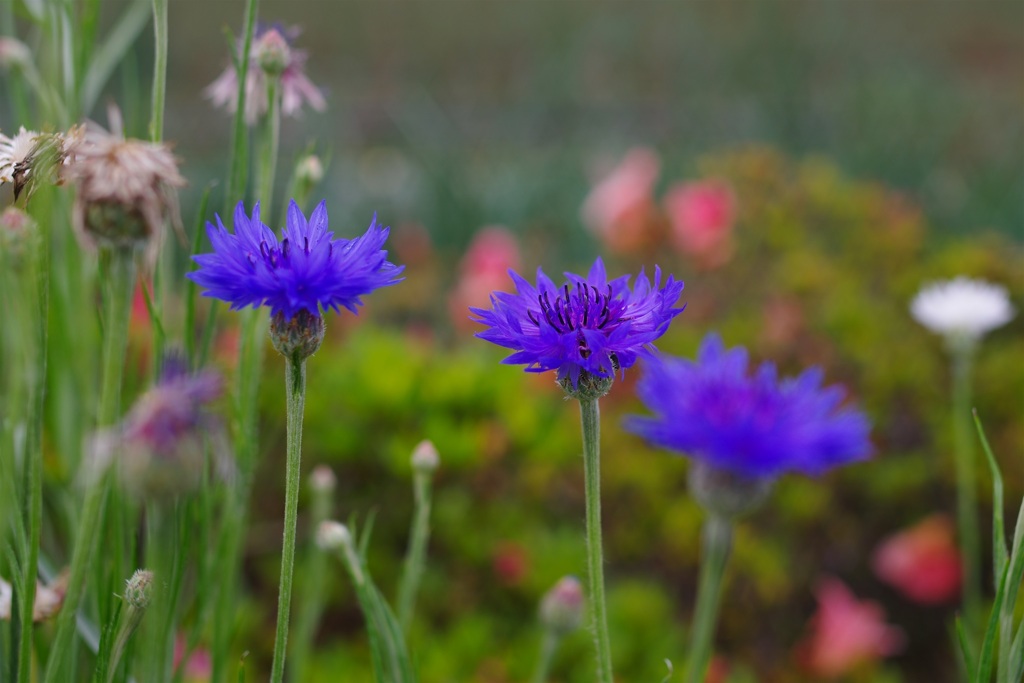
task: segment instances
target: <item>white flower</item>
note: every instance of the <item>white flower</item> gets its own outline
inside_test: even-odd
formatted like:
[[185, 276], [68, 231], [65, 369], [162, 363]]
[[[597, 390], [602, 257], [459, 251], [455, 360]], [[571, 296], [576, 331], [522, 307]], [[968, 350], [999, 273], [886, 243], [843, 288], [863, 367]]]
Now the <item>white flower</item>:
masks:
[[934, 283], [923, 288], [913, 300], [910, 307], [913, 317], [926, 328], [949, 339], [962, 339], [972, 343], [988, 332], [1009, 322], [1015, 314], [1005, 287], [961, 276], [949, 281]]
[[24, 165], [35, 145], [39, 133], [27, 130], [22, 125], [16, 135], [9, 137], [0, 132], [0, 184], [14, 182], [16, 172]]

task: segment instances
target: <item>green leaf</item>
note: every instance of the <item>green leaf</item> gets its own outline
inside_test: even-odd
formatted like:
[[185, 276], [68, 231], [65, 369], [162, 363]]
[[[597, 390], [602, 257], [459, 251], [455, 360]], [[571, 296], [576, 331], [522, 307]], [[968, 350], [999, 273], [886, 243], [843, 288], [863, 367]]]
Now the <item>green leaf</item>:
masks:
[[117, 65], [121, 62], [144, 28], [149, 22], [151, 15], [151, 6], [149, 0], [137, 0], [122, 13], [119, 20], [102, 40], [85, 75], [82, 90], [82, 111], [88, 113], [92, 108]]
[[[195, 360], [195, 320], [197, 284], [189, 278], [186, 283], [185, 302], [186, 307], [184, 329], [184, 340], [186, 356], [191, 368], [197, 367]], [[202, 193], [196, 219], [196, 228], [191, 248], [191, 257], [198, 255], [201, 246], [209, 200], [214, 183], [212, 182], [207, 184]]]
[[956, 630], [965, 668], [968, 673], [969, 678], [973, 676], [976, 669], [976, 664], [973, 658], [972, 649], [965, 633], [962, 619], [957, 615], [956, 622]]
[[[977, 672], [974, 680], [978, 683], [988, 683], [991, 677], [995, 646], [999, 629], [1000, 615], [1000, 609], [993, 608], [987, 626], [979, 658]], [[997, 590], [994, 603], [995, 607], [1001, 605], [1004, 598], [1008, 575], [1008, 565], [1004, 570], [997, 584]]]
[[1004, 485], [1000, 469], [990, 447], [976, 410], [972, 410], [974, 422], [983, 447], [993, 480], [993, 582], [998, 582], [1000, 576], [1004, 571], [1008, 553], [1006, 543], [1003, 511], [1004, 499]]

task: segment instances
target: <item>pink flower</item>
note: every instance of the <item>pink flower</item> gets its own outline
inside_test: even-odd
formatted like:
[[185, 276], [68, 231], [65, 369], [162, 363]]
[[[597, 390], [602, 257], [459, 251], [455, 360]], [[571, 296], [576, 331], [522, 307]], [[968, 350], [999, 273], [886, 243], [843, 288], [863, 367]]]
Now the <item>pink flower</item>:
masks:
[[801, 648], [807, 667], [817, 675], [825, 677], [837, 677], [859, 666], [898, 652], [904, 647], [905, 638], [901, 629], [884, 623], [884, 613], [880, 605], [872, 601], [858, 601], [846, 585], [837, 579], [829, 578], [820, 582], [816, 590], [816, 595], [819, 605], [818, 611], [810, 621], [812, 632], [802, 644]]
[[[254, 34], [250, 52], [245, 88], [245, 119], [247, 124], [254, 125], [268, 110], [269, 104], [267, 88], [268, 74], [276, 74], [280, 76], [281, 113], [285, 116], [298, 117], [304, 103], [320, 113], [326, 109], [326, 101], [320, 90], [304, 73], [307, 52], [293, 48], [292, 43], [301, 31], [296, 27], [285, 28], [278, 24], [258, 26]], [[238, 78], [235, 66], [231, 65], [212, 83], [206, 88], [205, 95], [217, 106], [234, 113], [236, 105]]]
[[488, 307], [492, 292], [505, 289], [509, 286], [508, 270], [520, 270], [520, 252], [517, 240], [508, 230], [499, 226], [489, 226], [480, 230], [474, 238], [460, 264], [460, 278], [449, 299], [449, 312], [454, 325], [462, 331], [475, 328], [465, 312], [471, 307]]
[[613, 251], [632, 251], [650, 242], [660, 220], [653, 196], [654, 187], [660, 172], [660, 162], [656, 153], [650, 148], [632, 148], [616, 167], [592, 188], [581, 209], [581, 216], [586, 226]]
[[204, 648], [197, 648], [188, 653], [188, 658], [185, 662], [186, 650], [187, 645], [184, 637], [179, 635], [175, 640], [174, 660], [173, 667], [176, 672], [184, 664], [184, 679], [190, 683], [197, 683], [209, 681], [212, 674], [212, 660], [208, 651]]
[[962, 575], [961, 558], [955, 543], [952, 524], [948, 518], [942, 515], [933, 515], [906, 529], [891, 536], [878, 546], [874, 554], [872, 564], [874, 572], [880, 579], [894, 587], [910, 599], [923, 604], [937, 604], [951, 600], [959, 594]]
[[699, 258], [711, 267], [722, 265], [731, 257], [733, 249], [731, 235], [736, 216], [736, 200], [733, 190], [722, 181], [707, 180], [673, 185], [665, 195], [664, 204], [671, 225], [673, 241], [681, 251]]

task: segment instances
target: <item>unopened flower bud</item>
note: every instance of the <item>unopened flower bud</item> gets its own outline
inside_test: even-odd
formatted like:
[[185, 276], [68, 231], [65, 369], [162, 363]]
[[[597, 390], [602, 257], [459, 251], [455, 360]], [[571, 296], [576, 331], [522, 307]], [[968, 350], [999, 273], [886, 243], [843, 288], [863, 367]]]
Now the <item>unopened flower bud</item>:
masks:
[[411, 457], [411, 462], [413, 470], [419, 472], [431, 473], [436, 470], [440, 463], [438, 451], [431, 441], [427, 440], [423, 440], [415, 447]]
[[322, 316], [310, 314], [306, 309], [300, 309], [292, 318], [286, 318], [283, 313], [278, 313], [272, 317], [270, 331], [270, 335], [273, 346], [278, 352], [287, 357], [298, 356], [297, 360], [305, 360], [319, 349], [325, 334], [325, 326]]
[[297, 164], [295, 169], [296, 179], [298, 183], [311, 185], [320, 182], [324, 176], [324, 170], [322, 162], [318, 156], [314, 154], [309, 154], [302, 157]]
[[734, 519], [752, 511], [762, 504], [770, 492], [774, 483], [774, 478], [756, 477], [746, 477], [727, 470], [715, 468], [699, 460], [695, 460], [691, 467], [689, 477], [689, 489], [696, 500], [704, 509], [728, 519]]
[[317, 529], [316, 542], [319, 548], [323, 550], [334, 550], [345, 547], [351, 543], [351, 534], [345, 525], [339, 522], [331, 520], [328, 520], [321, 523]]
[[336, 478], [333, 472], [329, 467], [321, 465], [314, 468], [309, 478], [309, 485], [314, 492], [324, 494], [333, 492], [336, 486]]
[[0, 38], [0, 67], [6, 68], [19, 67], [23, 67], [31, 62], [31, 53], [28, 47], [23, 42], [11, 37], [5, 36]]
[[132, 607], [139, 609], [145, 609], [150, 603], [152, 591], [153, 574], [150, 570], [139, 569], [127, 580], [124, 599]]
[[[614, 381], [614, 376], [604, 377], [585, 371], [581, 371], [575, 388], [569, 375], [557, 381], [568, 396], [580, 400], [596, 400], [606, 395], [610, 390]], [[616, 364], [614, 370], [618, 369]]]
[[540, 603], [539, 616], [541, 623], [548, 629], [558, 635], [565, 635], [577, 629], [582, 622], [584, 607], [584, 597], [582, 585], [574, 576], [566, 576], [559, 580], [545, 595]]
[[267, 74], [273, 76], [278, 76], [282, 74], [290, 62], [290, 48], [287, 40], [276, 28], [271, 28], [261, 35], [254, 46], [254, 53], [260, 68]]
[[27, 254], [28, 248], [37, 234], [37, 224], [31, 216], [17, 207], [10, 206], [0, 214], [0, 252], [18, 261]]

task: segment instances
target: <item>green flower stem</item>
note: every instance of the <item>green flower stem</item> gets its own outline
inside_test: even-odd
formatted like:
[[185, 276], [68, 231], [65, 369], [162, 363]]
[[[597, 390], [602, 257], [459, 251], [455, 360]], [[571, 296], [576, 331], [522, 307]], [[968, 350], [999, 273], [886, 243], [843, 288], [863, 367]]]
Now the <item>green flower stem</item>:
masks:
[[242, 38], [242, 48], [236, 64], [237, 84], [236, 105], [232, 128], [227, 189], [224, 198], [223, 216], [231, 216], [235, 203], [243, 198], [246, 187], [248, 163], [248, 147], [246, 143], [248, 129], [245, 120], [247, 86], [247, 77], [250, 64], [249, 54], [251, 49], [257, 12], [258, 0], [247, 0], [243, 21], [244, 31]]
[[532, 683], [546, 683], [554, 657], [561, 639], [556, 633], [549, 629], [545, 629], [543, 640], [542, 640], [540, 653], [536, 670], [532, 679]]
[[266, 222], [272, 222], [272, 216], [271, 212], [276, 168], [279, 150], [281, 105], [280, 82], [280, 76], [274, 76], [267, 79], [268, 112], [262, 133], [261, 155], [258, 170], [257, 198], [261, 204], [261, 214]]
[[607, 612], [604, 587], [600, 491], [600, 432], [598, 399], [580, 398], [580, 408], [583, 439], [585, 484], [587, 556], [592, 624], [597, 654], [597, 683], [613, 683], [610, 642], [607, 624]]
[[[328, 555], [314, 543], [309, 544], [304, 580], [300, 585], [300, 595], [295, 626], [292, 638], [292, 656], [288, 661], [289, 680], [299, 683], [305, 680], [304, 676], [312, 647], [313, 638], [323, 612], [327, 580]], [[311, 531], [315, 534], [321, 523], [331, 518], [332, 504], [332, 493], [314, 488], [310, 524]]]
[[306, 374], [305, 360], [297, 354], [286, 356], [287, 446], [286, 451], [286, 493], [282, 557], [274, 654], [270, 683], [279, 683], [283, 680], [287, 641], [295, 552], [298, 498], [301, 479], [301, 446]]
[[165, 681], [172, 679], [173, 646], [176, 633], [177, 607], [180, 598], [184, 576], [184, 558], [187, 540], [187, 521], [182, 504], [177, 503], [167, 509], [162, 502], [153, 502], [147, 509], [146, 567], [151, 568], [157, 580], [149, 610], [153, 612], [146, 629], [146, 640], [144, 644], [146, 680]]
[[717, 622], [723, 577], [730, 551], [733, 529], [732, 523], [723, 517], [710, 513], [703, 528], [701, 565], [696, 606], [684, 679], [685, 683], [702, 683], [711, 655], [713, 636]]
[[152, 90], [152, 107], [150, 127], [150, 136], [152, 141], [159, 142], [163, 136], [163, 126], [165, 103], [167, 58], [168, 48], [168, 13], [167, 0], [153, 0], [154, 38], [154, 74]]
[[957, 485], [957, 513], [958, 535], [961, 546], [964, 579], [963, 590], [963, 618], [968, 634], [976, 634], [982, 607], [982, 589], [980, 531], [976, 487], [977, 480], [974, 443], [971, 431], [971, 394], [970, 379], [973, 348], [966, 344], [953, 349], [953, 408], [954, 450]]
[[[113, 468], [107, 467], [106, 471], [94, 473], [96, 478], [88, 487], [79, 519], [64, 602], [57, 619], [56, 632], [44, 679], [45, 683], [63, 683], [71, 673], [71, 655], [74, 650], [72, 640], [75, 633], [75, 619], [82, 597], [86, 575], [100, 529]], [[121, 386], [132, 297], [136, 271], [134, 255], [129, 249], [101, 252], [101, 259], [106, 262], [105, 320], [102, 377], [98, 421], [100, 427], [112, 426], [119, 418]]]
[[403, 632], [407, 633], [413, 616], [416, 597], [425, 565], [426, 551], [430, 533], [431, 487], [432, 477], [431, 473], [417, 469], [414, 473], [414, 491], [415, 507], [413, 524], [404, 564], [398, 599], [398, 619]]
[[49, 231], [39, 229], [35, 246], [34, 271], [36, 313], [32, 341], [34, 365], [32, 375], [29, 427], [25, 461], [27, 485], [22, 514], [28, 525], [28, 547], [23, 568], [23, 596], [20, 615], [19, 652], [16, 658], [18, 668], [17, 683], [29, 683], [31, 676], [33, 617], [37, 581], [42, 513], [43, 463], [42, 440], [46, 385], [49, 294]]

